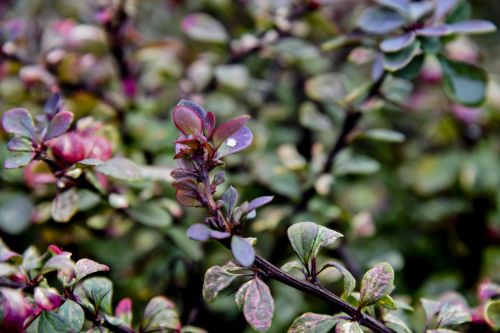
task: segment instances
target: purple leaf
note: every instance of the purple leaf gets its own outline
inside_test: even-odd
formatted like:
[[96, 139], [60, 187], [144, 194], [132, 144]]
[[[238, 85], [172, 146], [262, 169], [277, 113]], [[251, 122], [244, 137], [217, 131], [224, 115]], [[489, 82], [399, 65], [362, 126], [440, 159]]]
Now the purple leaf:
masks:
[[196, 110], [185, 106], [179, 105], [174, 108], [172, 116], [175, 125], [184, 135], [194, 134], [198, 134], [202, 133], [203, 126], [202, 123], [202, 119]]
[[243, 301], [243, 311], [246, 321], [256, 330], [260, 332], [265, 332], [270, 328], [274, 312], [274, 301], [269, 288], [265, 283], [256, 276], [254, 278], [245, 291]]
[[177, 104], [177, 106], [183, 106], [188, 108], [196, 112], [202, 121], [203, 120], [204, 120], [207, 114], [207, 113], [202, 106], [190, 100], [185, 99], [181, 99]]
[[1, 326], [2, 332], [24, 332], [23, 326], [25, 319], [31, 315], [31, 307], [25, 298], [22, 291], [20, 290], [8, 288], [0, 288], [0, 293], [2, 297], [1, 307], [0, 309], [2, 313], [2, 319]]
[[325, 315], [308, 312], [296, 318], [289, 329], [287, 333], [302, 333], [306, 332], [323, 333], [330, 332], [333, 327], [334, 327], [339, 320], [329, 315]]
[[429, 0], [425, 1], [414, 2], [410, 3], [409, 15], [412, 22], [413, 22], [417, 21], [421, 19], [425, 16], [429, 14], [433, 11], [435, 1]]
[[[215, 129], [213, 135], [213, 141], [216, 148], [218, 148], [221, 144], [238, 131], [247, 123], [250, 118], [249, 116], [242, 116], [237, 118], [233, 119], [222, 124]], [[234, 147], [234, 145], [230, 143], [230, 147]]]
[[376, 2], [385, 7], [387, 7], [396, 10], [402, 14], [406, 14], [409, 9], [410, 0], [376, 0]]
[[228, 214], [231, 215], [237, 203], [238, 199], [238, 193], [234, 187], [233, 186], [229, 186], [229, 187], [224, 193], [222, 196], [222, 201], [224, 202], [224, 206]]
[[81, 259], [76, 262], [76, 272], [77, 274], [75, 279], [80, 280], [89, 275], [98, 272], [102, 271], [106, 272], [109, 271], [109, 267], [106, 265], [101, 264], [90, 259]]
[[205, 134], [207, 137], [211, 137], [213, 133], [214, 128], [215, 130], [216, 120], [215, 116], [212, 112], [208, 112], [204, 120], [203, 126]]
[[29, 152], [34, 150], [32, 143], [29, 139], [22, 137], [16, 137], [18, 136], [14, 137], [10, 140], [9, 141], [7, 145], [7, 149], [11, 151], [24, 152]]
[[34, 293], [34, 299], [37, 306], [46, 311], [51, 311], [59, 307], [62, 303], [62, 299], [61, 297], [55, 288], [48, 288], [36, 287]]
[[496, 26], [492, 23], [488, 21], [480, 20], [469, 20], [471, 21], [466, 21], [450, 24], [453, 33], [462, 34], [477, 34], [488, 33], [496, 31]]
[[255, 252], [250, 242], [243, 238], [235, 235], [231, 240], [231, 250], [234, 257], [238, 263], [245, 267], [248, 267], [252, 265], [255, 259]]
[[378, 53], [372, 66], [371, 75], [372, 80], [375, 81], [379, 80], [382, 76], [384, 72], [384, 57], [382, 53]]
[[436, 21], [440, 21], [452, 10], [456, 7], [459, 2], [459, 0], [440, 0], [435, 2], [434, 19]]
[[197, 223], [190, 226], [187, 231], [187, 235], [189, 239], [200, 241], [207, 241], [210, 237], [210, 235], [211, 229], [207, 226], [203, 224]]
[[22, 167], [26, 165], [30, 162], [31, 162], [35, 155], [35, 153], [29, 152], [16, 152], [8, 156], [8, 157], [4, 162], [4, 166], [6, 169], [10, 169]]
[[385, 39], [380, 45], [380, 49], [385, 52], [395, 52], [399, 51], [408, 46], [415, 40], [415, 33], [413, 32], [409, 32], [403, 35], [391, 38]]
[[26, 109], [16, 108], [8, 111], [3, 115], [2, 122], [3, 127], [6, 132], [28, 138], [34, 141], [36, 136], [32, 117]]
[[46, 115], [50, 118], [51, 118], [57, 114], [61, 109], [63, 105], [63, 102], [62, 97], [60, 93], [55, 93], [50, 96], [45, 105], [43, 110]]
[[244, 126], [241, 128], [226, 139], [219, 147], [217, 151], [217, 157], [220, 158], [240, 151], [248, 147], [252, 143], [253, 139], [253, 135], [251, 131], [247, 126]]
[[196, 192], [191, 191], [187, 190], [178, 190], [176, 193], [176, 200], [182, 205], [186, 207], [201, 207], [203, 206], [199, 200], [197, 195]]
[[249, 212], [267, 204], [273, 200], [274, 196], [264, 196], [256, 198], [249, 203], [245, 211], [245, 212]]
[[223, 232], [215, 230], [211, 230], [210, 233], [210, 238], [215, 239], [225, 239], [231, 236], [232, 235], [228, 232]]
[[47, 141], [57, 137], [65, 133], [69, 128], [73, 120], [73, 113], [66, 111], [61, 111], [55, 115], [49, 123], [43, 139], [45, 141]]
[[443, 25], [432, 27], [427, 27], [420, 29], [416, 30], [416, 33], [421, 36], [432, 37], [437, 37], [446, 36], [452, 34], [453, 32], [452, 28], [449, 25], [445, 24]]

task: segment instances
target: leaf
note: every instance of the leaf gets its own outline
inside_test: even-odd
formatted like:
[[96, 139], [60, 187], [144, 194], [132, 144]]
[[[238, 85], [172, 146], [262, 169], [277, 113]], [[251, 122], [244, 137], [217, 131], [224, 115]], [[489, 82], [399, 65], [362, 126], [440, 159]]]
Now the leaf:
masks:
[[189, 239], [200, 241], [206, 241], [210, 238], [210, 234], [211, 230], [208, 226], [205, 225], [200, 223], [197, 223], [190, 226], [187, 231], [187, 235]]
[[357, 322], [354, 321], [340, 320], [336, 327], [336, 333], [363, 333], [363, 331]]
[[387, 142], [398, 143], [404, 142], [405, 138], [404, 134], [403, 134], [399, 132], [387, 129], [369, 129], [362, 133], [360, 136], [364, 138], [367, 138], [375, 140]]
[[207, 114], [206, 110], [200, 105], [190, 100], [185, 99], [181, 99], [177, 104], [177, 106], [183, 106], [197, 113], [200, 119], [203, 120], [206, 118]]
[[222, 200], [224, 203], [224, 207], [226, 211], [229, 215], [231, 215], [238, 201], [238, 193], [234, 187], [233, 186], [229, 186], [222, 196]]
[[438, 315], [438, 319], [439, 327], [442, 327], [458, 325], [463, 323], [472, 321], [472, 317], [469, 310], [464, 305], [460, 304], [444, 304], [441, 308]]
[[73, 113], [66, 111], [61, 111], [54, 116], [49, 123], [47, 129], [43, 138], [43, 141], [47, 141], [59, 136], [65, 133], [70, 127], [73, 120]]
[[396, 303], [392, 297], [388, 295], [386, 295], [380, 299], [377, 303], [387, 309], [392, 310], [397, 310], [397, 306]]
[[217, 82], [224, 86], [240, 91], [247, 89], [250, 82], [250, 75], [247, 67], [241, 64], [228, 64], [224, 65], [220, 65], [215, 68], [215, 75]]
[[258, 277], [254, 277], [251, 281], [247, 282], [248, 286], [244, 290], [243, 302], [242, 306], [245, 319], [254, 329], [260, 332], [265, 332], [270, 328], [272, 321], [274, 310], [274, 301], [268, 286], [262, 281]]
[[426, 317], [426, 322], [430, 322], [434, 316], [438, 313], [441, 307], [441, 303], [437, 301], [423, 298], [420, 301], [423, 307]]
[[418, 21], [432, 12], [434, 8], [434, 6], [436, 2], [431, 0], [425, 0], [427, 1], [422, 1], [414, 2], [410, 3], [409, 13], [409, 17], [412, 22]]
[[162, 207], [159, 202], [153, 201], [143, 202], [131, 208], [127, 209], [128, 214], [130, 215], [132, 219], [150, 227], [161, 228], [168, 228], [172, 223], [172, 218], [165, 208]]
[[361, 308], [375, 303], [385, 296], [390, 294], [394, 288], [393, 282], [394, 280], [394, 269], [387, 263], [383, 262], [376, 265], [371, 269], [365, 273], [361, 282], [360, 297], [360, 303], [359, 308]]
[[245, 267], [248, 267], [252, 265], [255, 259], [255, 252], [250, 242], [243, 238], [239, 236], [234, 235], [231, 240], [231, 250], [234, 257], [238, 262], [240, 264]]
[[486, 94], [487, 74], [483, 69], [467, 63], [447, 59], [443, 57], [439, 57], [439, 60], [443, 69], [445, 90], [450, 98], [466, 106], [478, 106], [482, 104], [485, 99]]
[[240, 151], [248, 147], [252, 143], [253, 139], [253, 135], [251, 131], [247, 126], [244, 126], [238, 130], [225, 140], [219, 147], [217, 151], [217, 157], [220, 158]]
[[68, 222], [78, 210], [79, 205], [78, 203], [79, 201], [78, 194], [75, 188], [70, 188], [63, 192], [57, 194], [55, 198], [52, 203], [52, 207], [51, 214], [54, 221], [59, 222]]
[[84, 312], [80, 305], [75, 302], [71, 300], [66, 300], [62, 306], [60, 306], [57, 312], [60, 317], [63, 318], [66, 324], [66, 329], [70, 332], [79, 332], [82, 330], [85, 319]]
[[20, 254], [9, 249], [2, 240], [0, 237], [0, 262], [8, 262], [12, 263], [16, 265], [19, 265], [23, 263], [23, 258]]
[[181, 105], [178, 105], [173, 108], [172, 118], [175, 125], [182, 133], [186, 135], [193, 134], [201, 134], [203, 129], [202, 119], [198, 111], [195, 109]]
[[54, 288], [35, 287], [34, 292], [34, 296], [35, 304], [41, 309], [45, 311], [51, 311], [58, 308], [62, 302], [62, 298], [59, 294], [57, 290]]
[[414, 32], [409, 32], [400, 36], [384, 39], [380, 45], [380, 49], [385, 52], [395, 52], [399, 51], [413, 43], [415, 39], [416, 35]]
[[289, 272], [295, 269], [302, 272], [304, 269], [304, 264], [298, 261], [294, 260], [289, 262], [288, 262], [283, 265], [282, 265], [280, 269], [285, 272]]
[[447, 24], [443, 24], [443, 25], [431, 27], [427, 27], [420, 29], [416, 30], [417, 35], [421, 36], [430, 37], [440, 37], [447, 36], [453, 33], [453, 32], [452, 28], [448, 25]]
[[327, 333], [337, 324], [338, 320], [331, 316], [307, 312], [300, 316], [295, 319], [290, 327], [287, 332], [290, 333]]
[[198, 41], [208, 42], [223, 43], [228, 41], [228, 35], [223, 25], [218, 21], [213, 18], [207, 14], [201, 13], [196, 13], [187, 16], [183, 19], [181, 25], [183, 32], [187, 34], [191, 38]]
[[453, 33], [462, 34], [479, 34], [488, 33], [496, 31], [496, 26], [492, 23], [488, 21], [480, 20], [470, 20], [468, 21], [464, 21], [450, 24], [451, 29]]
[[132, 311], [132, 300], [129, 298], [125, 298], [121, 300], [120, 300], [116, 307], [115, 308], [115, 316], [120, 319], [125, 323], [129, 325], [132, 325], [133, 314]]
[[[234, 134], [240, 130], [248, 121], [251, 118], [248, 116], [241, 116], [224, 123], [219, 126], [214, 130], [213, 137], [214, 146], [217, 148]], [[230, 147], [234, 145], [230, 143]]]
[[420, 41], [415, 41], [409, 46], [397, 52], [391, 53], [384, 53], [384, 68], [389, 71], [393, 72], [402, 69], [408, 65], [417, 55], [421, 53], [420, 45]]
[[439, 0], [441, 1], [436, 1], [436, 6], [434, 12], [434, 20], [436, 21], [440, 21], [450, 12], [456, 7], [459, 2], [459, 0]]
[[141, 179], [142, 175], [140, 170], [136, 164], [132, 161], [126, 158], [120, 157], [116, 157], [106, 161], [102, 164], [96, 166], [95, 170], [101, 173], [119, 180], [132, 181], [136, 181]]
[[386, 34], [404, 26], [406, 22], [405, 18], [400, 14], [398, 12], [388, 8], [379, 6], [374, 6], [366, 9], [358, 20], [357, 26], [363, 30], [369, 33], [378, 34]]
[[394, 330], [395, 332], [400, 333], [412, 333], [407, 324], [401, 319], [390, 313], [386, 312], [384, 316], [384, 320], [387, 326]]
[[50, 117], [52, 117], [58, 113], [62, 107], [63, 106], [63, 102], [62, 95], [59, 93], [53, 93], [49, 98], [46, 103], [45, 103], [43, 112]]
[[234, 274], [229, 272], [222, 267], [218, 266], [214, 266], [209, 268], [205, 274], [203, 286], [203, 297], [206, 302], [209, 303], [213, 302], [217, 297], [220, 291], [221, 291], [228, 287], [240, 274]]
[[36, 137], [35, 130], [32, 117], [26, 109], [16, 108], [8, 111], [3, 115], [2, 119], [2, 123], [4, 130], [8, 133], [31, 139], [31, 141], [35, 141]]
[[76, 278], [78, 281], [91, 274], [98, 272], [105, 272], [109, 271], [109, 267], [106, 265], [101, 264], [90, 259], [89, 259], [83, 258], [85, 259], [81, 259], [76, 262]]
[[111, 313], [112, 310], [111, 305], [113, 289], [113, 283], [109, 279], [102, 277], [91, 277], [79, 282], [76, 287], [74, 292], [76, 296], [80, 298], [80, 304], [85, 307], [92, 311], [96, 311], [98, 309], [103, 309], [107, 313]]
[[255, 210], [267, 204], [273, 200], [274, 198], [274, 196], [264, 196], [253, 199], [252, 201], [250, 201], [245, 211], [248, 212]]
[[15, 152], [11, 154], [10, 154], [4, 162], [4, 167], [7, 169], [12, 169], [22, 167], [26, 165], [34, 159], [35, 153], [27, 152]]
[[408, 12], [409, 8], [410, 2], [409, 0], [376, 0], [376, 2], [383, 6], [396, 10], [402, 14], [404, 15]]
[[40, 316], [38, 323], [38, 333], [46, 333], [63, 332], [67, 332], [67, 322], [57, 313], [44, 311]]
[[495, 330], [496, 330], [500, 329], [500, 300], [496, 299], [497, 300], [491, 300], [489, 301], [485, 304], [483, 312], [485, 321]]
[[19, 194], [10, 193], [9, 195], [0, 199], [0, 229], [5, 232], [12, 235], [17, 235], [23, 232], [30, 224], [35, 208], [28, 196]]
[[343, 266], [340, 264], [336, 262], [328, 262], [323, 266], [322, 270], [326, 268], [327, 267], [333, 267], [337, 269], [342, 275], [344, 280], [344, 291], [342, 295], [344, 298], [350, 295], [354, 290], [356, 285], [356, 281], [352, 274]]
[[172, 330], [177, 331], [181, 329], [181, 325], [179, 319], [174, 303], [162, 296], [157, 296], [150, 300], [146, 307], [144, 314], [144, 318], [142, 322], [140, 331], [144, 333], [151, 332], [161, 332], [162, 330]]
[[308, 266], [311, 259], [316, 256], [320, 249], [334, 243], [339, 237], [343, 237], [343, 235], [337, 232], [312, 222], [299, 222], [301, 223], [296, 223], [289, 227], [287, 232], [290, 243], [293, 249], [305, 266]]
[[[117, 331], [121, 332], [132, 333], [136, 333], [136, 331], [127, 323], [121, 318], [104, 314], [104, 318], [108, 324], [114, 327]], [[110, 329], [110, 331], [114, 331], [116, 330]]]
[[28, 139], [24, 137], [20, 137], [16, 136], [11, 139], [7, 144], [7, 148], [9, 151], [24, 152], [30, 152], [34, 150], [33, 144], [32, 144], [31, 140]]

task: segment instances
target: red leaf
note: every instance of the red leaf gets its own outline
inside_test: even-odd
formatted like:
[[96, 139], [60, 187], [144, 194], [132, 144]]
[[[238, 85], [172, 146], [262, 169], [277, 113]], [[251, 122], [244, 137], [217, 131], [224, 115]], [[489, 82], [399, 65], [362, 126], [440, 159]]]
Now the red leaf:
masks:
[[250, 117], [245, 115], [234, 119], [224, 123], [219, 126], [215, 130], [213, 134], [213, 139], [215, 147], [217, 148], [227, 139], [233, 134], [242, 128], [248, 121]]
[[172, 116], [175, 125], [182, 133], [186, 135], [193, 134], [201, 134], [203, 127], [202, 120], [197, 112], [189, 108], [184, 106], [179, 105], [174, 108]]

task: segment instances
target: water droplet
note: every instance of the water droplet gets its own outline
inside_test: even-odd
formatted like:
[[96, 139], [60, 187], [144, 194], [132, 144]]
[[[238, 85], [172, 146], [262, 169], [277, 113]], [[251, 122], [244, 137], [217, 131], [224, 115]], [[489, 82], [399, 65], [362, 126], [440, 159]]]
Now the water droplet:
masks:
[[228, 138], [226, 142], [227, 146], [231, 147], [235, 147], [237, 143], [237, 140], [233, 138]]

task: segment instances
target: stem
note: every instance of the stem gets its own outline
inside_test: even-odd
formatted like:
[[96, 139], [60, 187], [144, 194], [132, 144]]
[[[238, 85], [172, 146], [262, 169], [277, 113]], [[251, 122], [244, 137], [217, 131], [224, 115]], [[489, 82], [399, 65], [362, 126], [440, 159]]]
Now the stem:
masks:
[[282, 271], [265, 259], [259, 256], [256, 256], [254, 266], [263, 271], [268, 278], [278, 281], [298, 290], [322, 300], [331, 305], [338, 311], [344, 312], [354, 319], [360, 324], [378, 333], [393, 333], [393, 331], [382, 323], [371, 317], [358, 311], [357, 309], [328, 290], [319, 285], [303, 281], [300, 280]]

